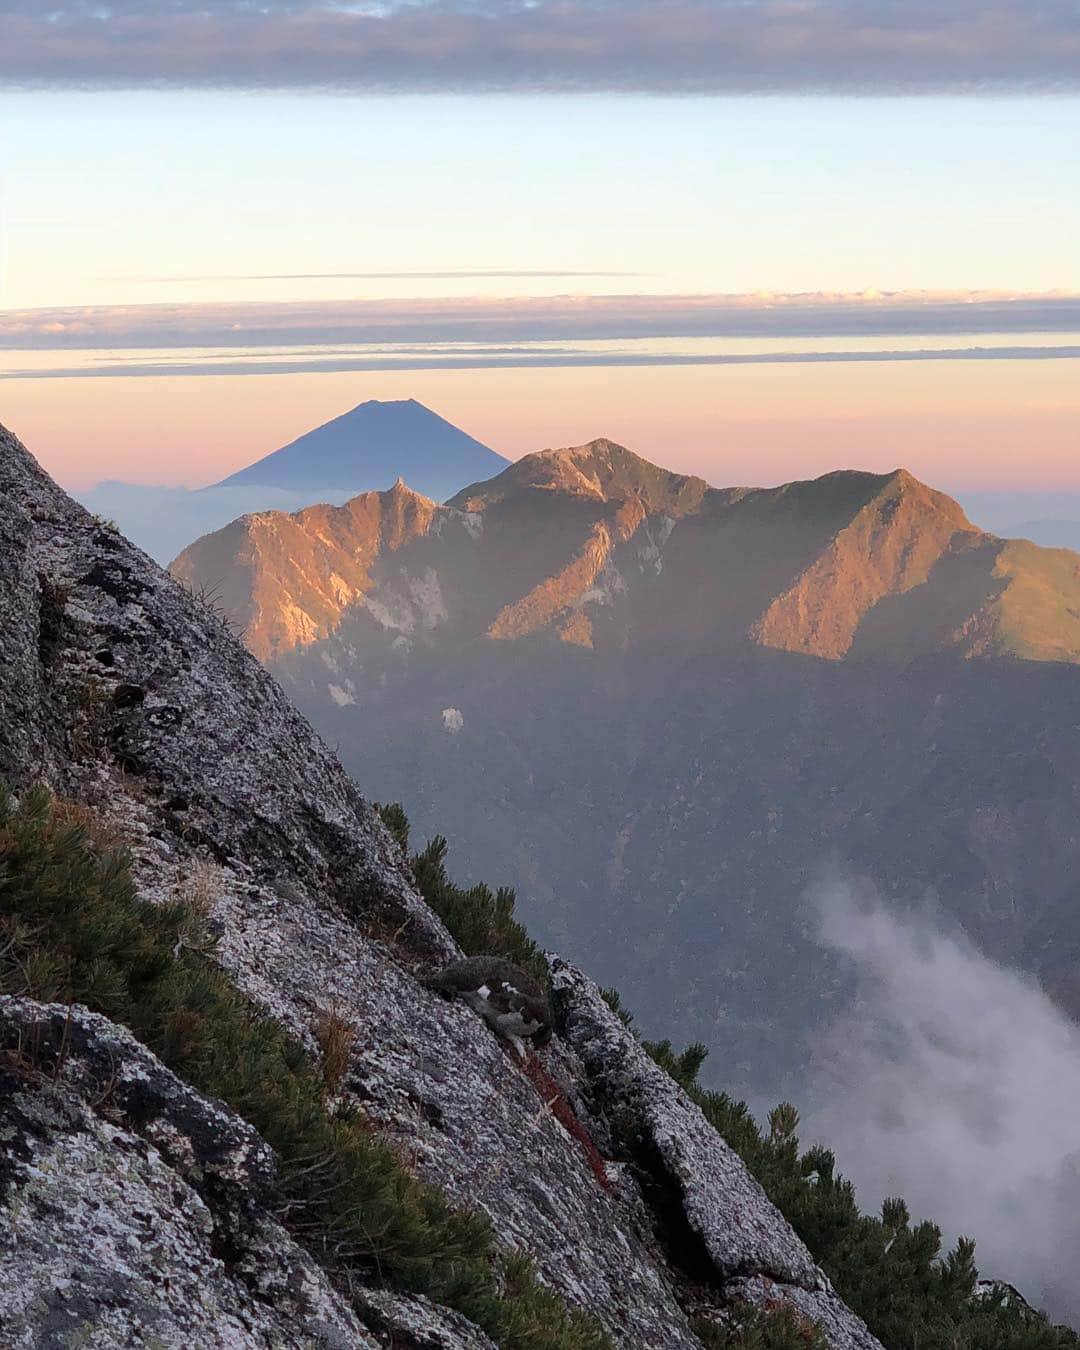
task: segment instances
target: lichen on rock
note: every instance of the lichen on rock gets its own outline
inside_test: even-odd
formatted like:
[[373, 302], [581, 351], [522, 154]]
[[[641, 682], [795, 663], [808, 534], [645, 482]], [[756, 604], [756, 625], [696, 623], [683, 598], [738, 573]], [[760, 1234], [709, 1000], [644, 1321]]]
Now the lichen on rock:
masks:
[[84, 1010], [3, 997], [0, 1004], [0, 1339], [11, 1350], [67, 1350], [70, 1346], [121, 1347], [215, 1345], [257, 1350], [274, 1345], [344, 1350], [379, 1345], [306, 1251], [283, 1228], [272, 1210], [273, 1157], [254, 1130], [224, 1107], [198, 1096], [119, 1026]]

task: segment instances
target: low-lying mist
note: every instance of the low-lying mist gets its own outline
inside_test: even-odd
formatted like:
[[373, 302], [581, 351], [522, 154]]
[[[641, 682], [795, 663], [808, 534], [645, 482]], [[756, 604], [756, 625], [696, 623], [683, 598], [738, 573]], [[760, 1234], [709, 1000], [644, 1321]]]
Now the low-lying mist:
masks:
[[856, 1005], [831, 1025], [814, 1049], [814, 1073], [825, 1076], [829, 1104], [803, 1123], [804, 1145], [820, 1139], [835, 1150], [840, 1168], [856, 1183], [863, 1209], [874, 1209], [886, 1195], [903, 1195], [915, 1218], [931, 1218], [941, 1226], [950, 1244], [959, 1233], [975, 1238], [981, 1277], [1006, 1279], [1054, 1318], [1080, 1325], [1080, 1031], [1031, 980], [984, 957], [965, 936], [931, 914], [898, 915], [887, 910], [876, 895], [855, 883], [835, 880], [816, 888], [821, 942], [853, 963], [859, 989]]
[[124, 535], [164, 566], [202, 535], [217, 530], [244, 513], [273, 510], [292, 512], [315, 503], [341, 504], [356, 492], [339, 489], [311, 489], [302, 493], [281, 488], [253, 486], [211, 487], [199, 490], [164, 486], [148, 486], [106, 480], [74, 496], [90, 511], [115, 523]]

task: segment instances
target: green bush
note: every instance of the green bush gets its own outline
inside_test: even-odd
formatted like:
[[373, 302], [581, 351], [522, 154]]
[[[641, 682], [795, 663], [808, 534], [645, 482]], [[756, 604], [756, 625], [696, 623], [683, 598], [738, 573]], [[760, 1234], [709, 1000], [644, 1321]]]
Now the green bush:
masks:
[[403, 854], [407, 856], [409, 848], [410, 826], [405, 811], [400, 803], [392, 803], [384, 805], [375, 804], [374, 808], [380, 816], [385, 826], [400, 848]]
[[96, 840], [85, 813], [68, 812], [41, 789], [26, 792], [18, 801], [0, 784], [0, 992], [43, 1000], [81, 1003], [127, 1026], [172, 1069], [200, 1091], [224, 1101], [257, 1129], [278, 1154], [286, 1223], [329, 1267], [381, 1278], [463, 1312], [509, 1350], [604, 1350], [609, 1341], [591, 1319], [567, 1309], [517, 1257], [498, 1258], [487, 1219], [453, 1208], [440, 1190], [413, 1177], [395, 1151], [354, 1111], [332, 1111], [323, 1075], [298, 1042], [244, 998], [215, 963], [201, 907], [186, 902], [152, 905], [137, 899], [126, 854]]
[[722, 1327], [706, 1318], [694, 1321], [693, 1330], [707, 1350], [829, 1350], [828, 1342], [819, 1325], [787, 1304], [761, 1310], [747, 1303], [737, 1303], [730, 1311], [728, 1324]]
[[[428, 905], [437, 913], [466, 955], [500, 955], [529, 971], [544, 988], [549, 983], [550, 973], [543, 952], [514, 917], [516, 898], [514, 890], [503, 886], [494, 892], [482, 883], [467, 889], [459, 887], [450, 880], [445, 865], [448, 846], [445, 838], [437, 836], [410, 860], [417, 887]], [[409, 823], [400, 803], [377, 807], [385, 824], [407, 855], [409, 843]]]

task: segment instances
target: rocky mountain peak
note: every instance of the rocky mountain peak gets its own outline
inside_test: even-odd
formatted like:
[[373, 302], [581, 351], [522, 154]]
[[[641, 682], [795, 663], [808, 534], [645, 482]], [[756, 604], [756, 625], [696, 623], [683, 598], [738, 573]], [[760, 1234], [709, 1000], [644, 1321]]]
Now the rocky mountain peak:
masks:
[[954, 500], [922, 483], [904, 469], [884, 475], [830, 475], [810, 486], [836, 491], [843, 502], [841, 517], [832, 536], [824, 540], [816, 556], [770, 604], [752, 630], [755, 638], [764, 645], [835, 660], [848, 655], [864, 620], [881, 601], [906, 594], [925, 585], [944, 557], [965, 549], [980, 535]]
[[399, 477], [391, 489], [360, 494], [341, 506], [315, 505], [290, 514], [279, 512], [253, 513], [195, 542], [174, 561], [170, 570], [182, 582], [212, 596], [224, 614], [243, 632], [250, 649], [264, 661], [327, 636], [336, 629], [345, 608], [361, 599], [371, 587], [371, 566], [383, 553], [394, 553], [427, 534], [441, 509], [434, 501], [414, 491]]
[[909, 501], [925, 512], [939, 514], [948, 518], [957, 529], [974, 531], [977, 527], [973, 525], [960, 505], [955, 499], [923, 482], [906, 469], [899, 468], [886, 475], [881, 495], [886, 499], [894, 497]]
[[543, 450], [523, 457], [489, 482], [471, 485], [451, 499], [450, 504], [468, 510], [480, 510], [521, 493], [543, 491], [612, 504], [638, 498], [648, 513], [683, 514], [698, 507], [709, 486], [704, 480], [667, 471], [609, 439], [599, 438], [579, 446]]

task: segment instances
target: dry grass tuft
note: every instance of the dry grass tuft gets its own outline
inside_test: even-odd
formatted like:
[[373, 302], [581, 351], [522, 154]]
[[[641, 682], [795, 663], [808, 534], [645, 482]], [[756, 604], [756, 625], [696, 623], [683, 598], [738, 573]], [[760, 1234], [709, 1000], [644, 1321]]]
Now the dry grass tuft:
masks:
[[198, 859], [191, 872], [179, 885], [177, 899], [202, 919], [208, 919], [214, 910], [222, 889], [221, 870], [217, 865], [207, 859]]
[[118, 814], [106, 809], [92, 807], [72, 799], [56, 798], [53, 809], [53, 825], [60, 828], [77, 828], [83, 832], [89, 846], [97, 857], [106, 857], [129, 852], [133, 841], [130, 829], [126, 821]]
[[329, 1009], [323, 1010], [316, 1019], [313, 1029], [316, 1040], [320, 1048], [323, 1080], [328, 1091], [333, 1094], [339, 1089], [348, 1071], [356, 1038], [353, 1028], [341, 1013], [335, 1003]]
[[179, 941], [185, 948], [210, 956], [216, 942], [209, 922], [222, 891], [221, 868], [208, 860], [198, 858], [189, 874], [178, 883], [175, 894], [176, 901], [182, 907], [183, 917]]

